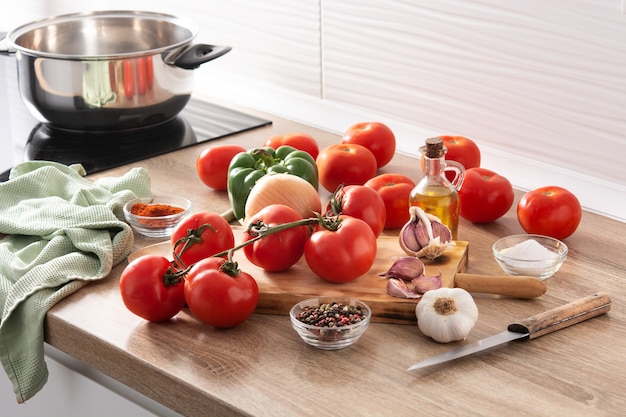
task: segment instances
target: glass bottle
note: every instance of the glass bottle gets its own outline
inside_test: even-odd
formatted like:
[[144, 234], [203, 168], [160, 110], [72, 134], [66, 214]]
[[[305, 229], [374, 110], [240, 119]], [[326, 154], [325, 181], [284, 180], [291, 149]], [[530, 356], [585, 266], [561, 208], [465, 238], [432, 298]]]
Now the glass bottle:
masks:
[[[443, 144], [443, 139], [439, 137], [427, 139], [424, 146], [419, 149], [423, 154], [423, 177], [411, 192], [409, 198], [410, 205], [421, 207], [425, 212], [436, 216], [451, 230], [453, 240], [457, 240], [460, 202], [458, 192], [464, 178], [465, 172], [463, 165], [454, 161], [445, 161], [445, 154], [447, 150]], [[455, 171], [455, 176], [450, 182], [446, 176], [446, 171]]]

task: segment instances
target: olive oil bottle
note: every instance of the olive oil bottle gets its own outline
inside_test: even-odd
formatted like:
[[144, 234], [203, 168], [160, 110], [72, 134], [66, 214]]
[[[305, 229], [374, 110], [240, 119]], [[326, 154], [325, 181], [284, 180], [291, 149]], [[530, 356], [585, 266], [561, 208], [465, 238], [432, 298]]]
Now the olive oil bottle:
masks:
[[[423, 177], [410, 193], [409, 200], [411, 206], [419, 206], [424, 211], [437, 217], [451, 230], [453, 240], [457, 239], [458, 232], [459, 212], [460, 202], [457, 190], [462, 184], [465, 172], [463, 165], [454, 161], [445, 161], [446, 150], [441, 137], [427, 139], [424, 146], [419, 149], [423, 154]], [[455, 171], [456, 174], [452, 182], [446, 179], [445, 171]]]

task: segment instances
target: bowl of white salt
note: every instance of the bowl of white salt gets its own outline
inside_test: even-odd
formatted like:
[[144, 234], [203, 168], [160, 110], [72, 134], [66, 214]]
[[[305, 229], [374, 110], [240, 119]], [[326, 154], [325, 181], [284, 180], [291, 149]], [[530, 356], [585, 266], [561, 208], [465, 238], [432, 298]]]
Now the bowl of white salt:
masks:
[[493, 252], [495, 260], [504, 271], [510, 275], [521, 275], [537, 277], [542, 280], [549, 278], [553, 275], [560, 269], [568, 254], [568, 249], [567, 245], [559, 240], [548, 236], [529, 234], [520, 234], [502, 238], [495, 242], [493, 246]]

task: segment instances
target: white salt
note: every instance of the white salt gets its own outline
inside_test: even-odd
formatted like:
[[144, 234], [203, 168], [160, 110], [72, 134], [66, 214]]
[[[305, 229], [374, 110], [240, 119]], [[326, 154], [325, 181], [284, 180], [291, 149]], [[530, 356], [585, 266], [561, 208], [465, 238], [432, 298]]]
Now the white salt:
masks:
[[502, 249], [500, 253], [514, 259], [528, 261], [551, 260], [556, 258], [557, 254], [545, 247], [535, 240], [531, 239], [528, 239], [517, 244], [509, 248]]

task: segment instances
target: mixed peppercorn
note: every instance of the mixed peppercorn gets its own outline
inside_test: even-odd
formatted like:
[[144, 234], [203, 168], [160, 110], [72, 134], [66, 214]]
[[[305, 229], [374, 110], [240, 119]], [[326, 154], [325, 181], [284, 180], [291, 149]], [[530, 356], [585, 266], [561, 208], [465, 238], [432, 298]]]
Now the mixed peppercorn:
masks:
[[365, 317], [365, 313], [360, 306], [346, 305], [341, 303], [333, 302], [319, 305], [320, 306], [310, 306], [304, 307], [302, 311], [296, 315], [296, 318], [304, 324], [311, 325], [318, 327], [343, 327], [361, 322]]

